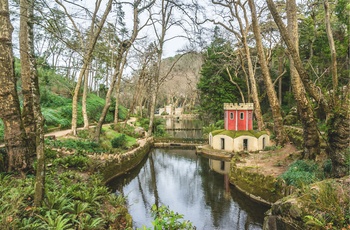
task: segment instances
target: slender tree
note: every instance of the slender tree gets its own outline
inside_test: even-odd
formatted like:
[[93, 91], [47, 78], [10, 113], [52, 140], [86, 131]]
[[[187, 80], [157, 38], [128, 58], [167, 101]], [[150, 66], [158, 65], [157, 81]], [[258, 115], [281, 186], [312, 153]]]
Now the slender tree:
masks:
[[264, 81], [266, 88], [270, 106], [274, 122], [274, 131], [276, 135], [277, 144], [283, 145], [289, 141], [289, 139], [284, 129], [283, 123], [283, 119], [282, 117], [280, 104], [278, 100], [274, 86], [272, 82], [267, 62], [265, 53], [262, 42], [261, 35], [260, 27], [258, 21], [256, 9], [255, 4], [253, 0], [248, 0], [248, 2], [251, 12], [252, 23], [253, 29], [257, 50], [258, 55]]
[[[73, 135], [77, 135], [77, 119], [78, 99], [81, 85], [87, 69], [90, 63], [96, 43], [108, 15], [112, 8], [112, 4], [113, 0], [109, 0], [107, 3], [106, 8], [104, 12], [95, 29], [95, 20], [97, 16], [97, 12], [99, 11], [101, 4], [102, 0], [95, 1], [95, 9], [92, 18], [90, 27], [90, 31], [87, 44], [85, 51], [83, 55], [83, 63], [79, 73], [76, 86], [74, 90], [72, 105], [72, 129]], [[63, 8], [79, 36], [80, 43], [84, 48], [84, 42], [79, 30], [73, 18], [68, 12], [67, 8], [63, 4], [61, 1], [56, 0], [57, 3]]]
[[[132, 3], [133, 11], [133, 27], [131, 35], [129, 38], [122, 41], [117, 37], [116, 38], [119, 42], [117, 51], [116, 62], [115, 66], [114, 73], [110, 82], [110, 86], [107, 93], [106, 97], [106, 101], [100, 117], [95, 131], [94, 140], [98, 141], [100, 137], [102, 126], [105, 120], [110, 104], [112, 93], [116, 84], [117, 80], [121, 79], [127, 55], [132, 45], [136, 39], [141, 29], [142, 29], [148, 24], [148, 20], [140, 26], [140, 22], [139, 17], [141, 13], [153, 5], [154, 1], [151, 1], [144, 5], [142, 5], [142, 0], [136, 0]], [[116, 108], [116, 114], [118, 111]], [[116, 96], [119, 97], [119, 95]]]
[[[34, 0], [20, 0], [20, 36], [21, 63], [22, 87], [23, 89], [23, 96], [25, 103], [23, 103], [23, 111], [27, 111], [22, 114], [24, 124], [26, 128], [30, 143], [35, 146], [33, 151], [30, 147], [30, 153], [36, 152], [37, 161], [35, 185], [34, 202], [34, 206], [40, 206], [44, 195], [45, 164], [44, 147], [44, 119], [41, 112], [40, 101], [40, 95], [37, 70], [36, 69], [36, 63], [34, 55], [34, 34], [33, 30], [34, 8]], [[33, 142], [32, 138], [34, 138], [34, 144]]]

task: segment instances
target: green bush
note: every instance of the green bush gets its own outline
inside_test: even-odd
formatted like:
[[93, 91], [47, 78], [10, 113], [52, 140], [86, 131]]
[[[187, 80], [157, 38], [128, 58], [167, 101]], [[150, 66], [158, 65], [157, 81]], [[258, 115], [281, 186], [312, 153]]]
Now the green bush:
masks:
[[127, 143], [127, 139], [125, 135], [126, 134], [123, 134], [119, 135], [120, 136], [114, 138], [111, 140], [111, 144], [113, 148], [125, 148]]
[[302, 160], [297, 160], [289, 166], [288, 170], [281, 175], [281, 178], [286, 181], [287, 185], [292, 185], [300, 188], [304, 185], [307, 185], [315, 182], [318, 181], [323, 178], [323, 176], [319, 169], [318, 164], [312, 161]]
[[[0, 174], [0, 215], [1, 229], [105, 229], [107, 225], [112, 229], [121, 229], [116, 227], [115, 223], [121, 223], [126, 211], [125, 204], [125, 199], [110, 194], [110, 191], [104, 185], [99, 177], [93, 175], [88, 179], [84, 179], [79, 173], [72, 171], [66, 171], [62, 173], [56, 173], [58, 169], [48, 170], [45, 180], [45, 199], [39, 208], [33, 208], [34, 182], [34, 177], [29, 177], [21, 179], [8, 175]], [[126, 222], [123, 229], [130, 227]]]
[[52, 164], [56, 166], [60, 165], [67, 168], [74, 168], [82, 170], [86, 170], [89, 164], [90, 160], [90, 158], [85, 155], [79, 154], [79, 153], [77, 154], [69, 155], [65, 157], [55, 159]]
[[66, 104], [71, 103], [71, 100], [69, 99], [56, 94], [44, 87], [42, 91], [41, 89], [41, 104], [43, 107], [47, 107], [56, 108], [62, 106]]
[[167, 207], [163, 205], [159, 207], [153, 204], [152, 209], [152, 216], [155, 220], [151, 222], [154, 227], [154, 229], [184, 229], [189, 230], [196, 229], [190, 221], [186, 220], [181, 220], [183, 219], [183, 215], [175, 212], [171, 210]]
[[61, 148], [64, 147], [71, 150], [77, 151], [81, 151], [89, 153], [92, 153], [103, 152], [103, 150], [98, 144], [94, 142], [89, 140], [71, 139], [67, 139], [63, 140], [46, 140], [46, 144], [49, 146], [57, 147]]

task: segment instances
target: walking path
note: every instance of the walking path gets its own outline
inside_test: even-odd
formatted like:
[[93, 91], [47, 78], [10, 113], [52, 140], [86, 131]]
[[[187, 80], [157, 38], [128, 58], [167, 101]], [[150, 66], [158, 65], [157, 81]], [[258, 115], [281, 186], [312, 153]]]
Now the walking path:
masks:
[[[71, 133], [72, 133], [72, 129], [68, 129], [66, 130], [62, 130], [50, 132], [45, 134], [45, 137], [52, 136], [56, 137], [60, 137], [65, 136]], [[131, 117], [127, 122], [128, 125], [134, 126], [135, 123], [137, 119], [135, 117]], [[5, 144], [0, 144], [0, 148], [4, 148], [5, 146]], [[106, 124], [102, 125], [104, 126], [107, 126], [112, 124], [110, 123]], [[79, 130], [83, 130], [83, 127], [79, 128], [77, 129]], [[96, 127], [95, 124], [94, 126], [90, 126], [90, 128], [92, 128]]]

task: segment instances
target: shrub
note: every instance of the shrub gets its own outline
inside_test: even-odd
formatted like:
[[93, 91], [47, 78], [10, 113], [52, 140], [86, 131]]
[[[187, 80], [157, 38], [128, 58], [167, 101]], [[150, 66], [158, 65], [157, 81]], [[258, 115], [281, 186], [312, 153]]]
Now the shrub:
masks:
[[111, 140], [111, 144], [113, 148], [125, 148], [127, 143], [127, 140], [125, 134], [123, 134], [119, 135], [120, 136], [114, 138]]
[[80, 153], [76, 154], [75, 154], [67, 156], [62, 158], [58, 158], [53, 161], [53, 165], [58, 166], [56, 165], [60, 165], [67, 168], [76, 168], [82, 170], [83, 170], [87, 169], [88, 163], [89, 165], [90, 157], [89, 159], [86, 155], [78, 154]]
[[281, 178], [285, 180], [288, 185], [292, 185], [300, 188], [304, 185], [306, 185], [310, 184], [319, 180], [323, 177], [320, 172], [317, 163], [310, 161], [302, 160], [298, 160], [296, 161], [290, 165], [287, 171], [281, 175]]
[[175, 212], [171, 210], [167, 207], [163, 205], [160, 207], [155, 206], [157, 205], [153, 205], [152, 208], [152, 215], [154, 218], [154, 222], [153, 220], [152, 224], [154, 227], [154, 229], [187, 229], [189, 230], [196, 229], [190, 221], [186, 220], [181, 220], [183, 219], [183, 215]]

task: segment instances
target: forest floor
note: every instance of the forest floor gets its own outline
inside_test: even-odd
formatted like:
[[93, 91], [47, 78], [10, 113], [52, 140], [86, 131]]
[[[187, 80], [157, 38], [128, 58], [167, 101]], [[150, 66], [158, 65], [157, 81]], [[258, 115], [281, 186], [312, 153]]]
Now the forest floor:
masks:
[[286, 171], [291, 163], [297, 159], [301, 158], [301, 151], [297, 149], [294, 145], [288, 144], [283, 147], [279, 149], [267, 151], [260, 151], [257, 153], [250, 153], [241, 157], [236, 163], [238, 167], [246, 167], [251, 168], [252, 171], [265, 175], [269, 175], [277, 177]]

